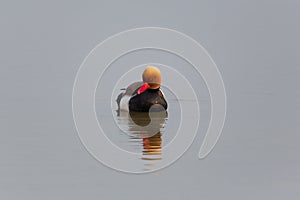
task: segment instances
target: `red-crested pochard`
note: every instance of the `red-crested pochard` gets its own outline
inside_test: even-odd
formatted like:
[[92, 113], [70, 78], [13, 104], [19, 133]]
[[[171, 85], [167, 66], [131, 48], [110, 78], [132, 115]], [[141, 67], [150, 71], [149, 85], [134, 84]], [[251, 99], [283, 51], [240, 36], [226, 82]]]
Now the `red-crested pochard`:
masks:
[[127, 111], [144, 112], [148, 112], [150, 108], [154, 105], [161, 105], [156, 107], [159, 108], [159, 112], [162, 108], [166, 110], [168, 106], [163, 93], [160, 87], [162, 82], [162, 79], [160, 71], [157, 67], [151, 66], [147, 66], [143, 73], [142, 78], [143, 82], [137, 82], [133, 83], [126, 88], [124, 92], [120, 94], [117, 98], [118, 107], [118, 111], [123, 110]]

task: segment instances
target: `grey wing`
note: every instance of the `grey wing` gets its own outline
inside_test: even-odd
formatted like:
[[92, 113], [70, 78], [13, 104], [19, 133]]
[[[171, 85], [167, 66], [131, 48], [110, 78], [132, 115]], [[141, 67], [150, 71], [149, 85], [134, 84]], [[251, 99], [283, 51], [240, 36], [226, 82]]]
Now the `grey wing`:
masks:
[[130, 96], [134, 95], [137, 91], [137, 89], [141, 87], [143, 83], [144, 82], [139, 81], [141, 82], [135, 82], [130, 85], [126, 88], [125, 95], [129, 95]]
[[119, 94], [116, 100], [118, 107], [119, 110], [120, 108], [120, 102], [122, 98], [125, 94], [125, 92], [123, 92]]
[[120, 111], [120, 103], [122, 98], [126, 95], [130, 96], [134, 95], [137, 91], [137, 89], [141, 87], [143, 83], [144, 82], [134, 82], [125, 89], [123, 88], [120, 90], [125, 90], [125, 92], [121, 92], [118, 96], [116, 100], [118, 106], [118, 110], [117, 111], [119, 117]]

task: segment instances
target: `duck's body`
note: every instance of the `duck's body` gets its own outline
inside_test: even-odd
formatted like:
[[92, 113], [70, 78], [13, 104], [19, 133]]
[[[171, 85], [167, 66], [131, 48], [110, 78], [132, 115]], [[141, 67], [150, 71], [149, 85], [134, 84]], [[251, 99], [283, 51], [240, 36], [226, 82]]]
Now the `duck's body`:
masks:
[[143, 112], [148, 112], [150, 108], [154, 105], [161, 105], [156, 107], [160, 112], [162, 108], [166, 110], [168, 106], [163, 93], [160, 87], [161, 82], [161, 78], [160, 73], [158, 69], [154, 67], [147, 67], [143, 74], [143, 82], [137, 82], [133, 83], [126, 88], [126, 91], [120, 94], [117, 99], [118, 106], [118, 110], [128, 111]]
[[157, 89], [148, 89], [144, 92], [140, 94], [137, 94], [131, 97], [129, 101], [129, 109], [130, 111], [141, 112], [148, 112], [150, 108], [154, 105], [161, 105], [166, 111], [167, 107], [167, 103], [164, 97], [164, 95], [161, 89], [159, 88]]
[[119, 95], [117, 99], [118, 106], [119, 110], [124, 111], [146, 112], [148, 112], [151, 106], [156, 105], [154, 104], [160, 105], [166, 110], [168, 106], [163, 93], [161, 89], [160, 88], [156, 89], [148, 89], [144, 92], [140, 94], [138, 94], [138, 90], [142, 87], [143, 83], [144, 82], [136, 82], [127, 87], [126, 91], [120, 94]]

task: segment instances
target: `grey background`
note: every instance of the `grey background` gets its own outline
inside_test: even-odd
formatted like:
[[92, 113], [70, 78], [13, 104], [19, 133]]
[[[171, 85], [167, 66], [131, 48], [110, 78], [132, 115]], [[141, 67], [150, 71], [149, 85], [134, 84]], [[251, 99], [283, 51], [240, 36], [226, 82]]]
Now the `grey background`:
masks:
[[[300, 158], [299, 154], [300, 102], [299, 76], [300, 77], [299, 35], [300, 1], [257, 0], [253, 1], [207, 1], [105, 1], [1, 1], [0, 10], [1, 35], [0, 40], [0, 170], [0, 199], [7, 199], [185, 199], [296, 199], [300, 194]], [[201, 142], [198, 137], [187, 153], [173, 165], [162, 171], [145, 175], [134, 175], [117, 172], [105, 167], [91, 157], [80, 142], [75, 129], [72, 117], [71, 100], [72, 87], [77, 70], [84, 58], [94, 46], [112, 34], [131, 28], [145, 26], [159, 26], [173, 29], [186, 33], [202, 44], [209, 52], [218, 66], [223, 76], [228, 96], [228, 115], [221, 139], [211, 154], [205, 160], [198, 160], [197, 155]]]

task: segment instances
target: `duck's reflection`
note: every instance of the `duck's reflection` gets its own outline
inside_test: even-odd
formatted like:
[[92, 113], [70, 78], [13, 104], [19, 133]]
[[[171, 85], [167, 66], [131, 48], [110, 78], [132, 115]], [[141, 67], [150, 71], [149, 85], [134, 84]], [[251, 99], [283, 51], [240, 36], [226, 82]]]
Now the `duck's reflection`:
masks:
[[156, 134], [155, 135], [148, 138], [143, 138], [143, 155], [142, 159], [145, 160], [159, 160], [161, 159], [162, 141], [162, 135], [160, 132]]
[[[129, 135], [129, 142], [132, 144], [138, 142], [142, 147], [142, 154], [141, 158], [144, 162], [145, 170], [150, 170], [156, 168], [162, 158], [162, 137], [167, 119], [167, 111], [163, 110], [164, 111], [159, 111], [154, 111], [146, 112], [129, 112], [127, 120], [127, 132]], [[126, 119], [123, 116], [122, 120]]]
[[163, 110], [165, 111], [160, 111], [140, 112], [129, 112], [128, 126], [128, 130], [130, 134], [134, 135], [135, 137], [144, 138], [149, 138], [160, 132], [164, 129], [167, 117], [167, 111]]
[[159, 165], [159, 162], [162, 158], [162, 132], [163, 134], [168, 112], [164, 111], [151, 111], [148, 113], [134, 112], [130, 112], [130, 117], [134, 123], [131, 123], [129, 130], [134, 132], [137, 137], [142, 137], [142, 143], [143, 147], [141, 159], [145, 162], [144, 165], [146, 171], [151, 170], [155, 168]]

